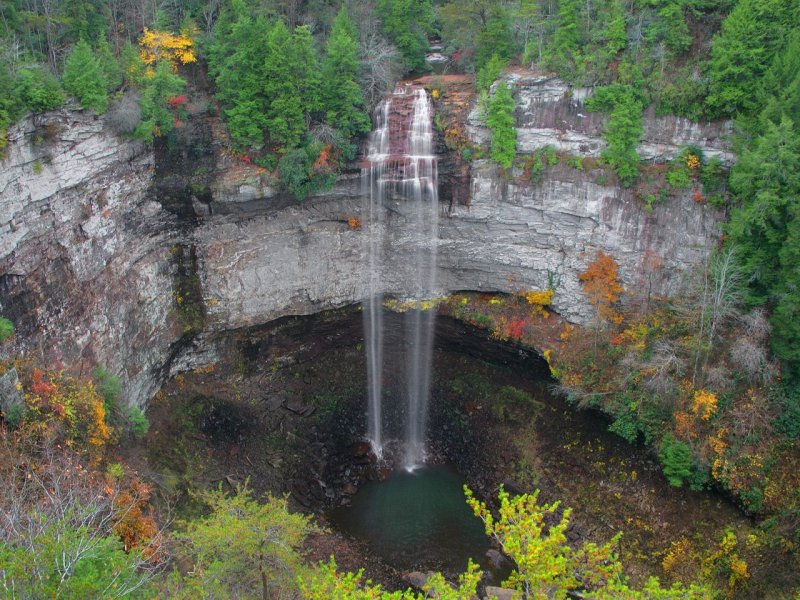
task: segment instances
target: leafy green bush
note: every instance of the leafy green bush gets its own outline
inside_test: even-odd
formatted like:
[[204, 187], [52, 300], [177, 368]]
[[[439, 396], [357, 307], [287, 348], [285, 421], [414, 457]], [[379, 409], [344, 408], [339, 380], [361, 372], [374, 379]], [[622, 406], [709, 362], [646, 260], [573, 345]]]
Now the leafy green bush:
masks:
[[666, 176], [667, 183], [673, 188], [679, 190], [683, 190], [688, 189], [691, 185], [691, 180], [689, 171], [684, 167], [679, 165], [667, 173]]
[[11, 404], [8, 410], [4, 415], [5, 422], [8, 427], [13, 430], [20, 426], [25, 410], [25, 406], [21, 403]]
[[336, 171], [331, 164], [324, 164], [320, 159], [324, 152], [329, 152], [322, 144], [315, 142], [302, 147], [292, 150], [279, 160], [280, 179], [283, 186], [298, 200], [303, 200], [312, 193], [330, 188], [335, 183]]
[[94, 371], [94, 378], [97, 383], [98, 390], [103, 397], [106, 410], [109, 414], [116, 406], [121, 390], [121, 385], [118, 377], [110, 374], [104, 367], [98, 366]]
[[146, 435], [150, 427], [150, 423], [143, 410], [136, 406], [125, 407], [124, 411], [125, 419], [127, 420], [128, 426], [135, 437], [141, 439]]
[[501, 57], [497, 54], [493, 54], [490, 60], [478, 71], [476, 79], [476, 87], [479, 92], [482, 91], [488, 92], [491, 86], [500, 76], [507, 64], [507, 60]]
[[34, 112], [43, 112], [61, 107], [64, 103], [65, 98], [58, 82], [47, 69], [39, 67], [28, 67], [18, 71], [16, 89], [19, 100], [25, 108]]
[[535, 399], [532, 395], [524, 390], [511, 386], [507, 385], [502, 387], [495, 393], [492, 405], [492, 409], [495, 415], [500, 419], [507, 420], [518, 417], [519, 409], [527, 408], [532, 410], [534, 418], [543, 410], [543, 404]]
[[640, 430], [634, 416], [627, 412], [626, 412], [617, 417], [617, 418], [609, 427], [609, 431], [618, 435], [630, 443], [636, 442]]
[[454, 393], [461, 396], [472, 398], [478, 400], [485, 400], [489, 398], [494, 390], [494, 386], [490, 380], [484, 375], [479, 373], [468, 373], [450, 381], [450, 390]]
[[12, 322], [8, 319], [4, 317], [0, 317], [0, 342], [4, 342], [13, 336], [14, 332], [14, 327]]
[[557, 164], [558, 160], [556, 149], [551, 145], [546, 145], [541, 151], [546, 163], [551, 166]]

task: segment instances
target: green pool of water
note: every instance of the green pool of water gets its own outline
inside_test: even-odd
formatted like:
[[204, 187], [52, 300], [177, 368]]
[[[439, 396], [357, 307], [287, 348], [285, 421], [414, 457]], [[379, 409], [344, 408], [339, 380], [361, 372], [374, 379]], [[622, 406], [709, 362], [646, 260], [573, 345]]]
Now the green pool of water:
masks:
[[330, 514], [331, 523], [342, 531], [365, 541], [371, 550], [390, 564], [400, 569], [435, 569], [460, 573], [466, 566], [469, 557], [486, 568], [485, 554], [490, 545], [482, 523], [466, 504], [462, 487], [465, 481], [455, 472], [446, 466], [421, 467], [413, 472], [396, 471], [384, 482], [365, 482], [354, 497], [351, 506], [337, 509]]

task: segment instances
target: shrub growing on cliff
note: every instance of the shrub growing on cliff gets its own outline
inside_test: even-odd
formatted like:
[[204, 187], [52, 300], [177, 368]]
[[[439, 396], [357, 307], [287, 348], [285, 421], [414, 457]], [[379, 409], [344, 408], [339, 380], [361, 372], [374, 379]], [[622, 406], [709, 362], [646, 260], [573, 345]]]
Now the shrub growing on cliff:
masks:
[[13, 335], [14, 331], [14, 327], [12, 322], [8, 319], [4, 317], [0, 317], [0, 342], [3, 342], [7, 340]]
[[515, 103], [510, 90], [505, 81], [500, 81], [497, 85], [494, 95], [488, 100], [486, 122], [491, 134], [491, 158], [505, 169], [511, 168], [516, 152], [517, 133], [514, 125], [514, 113]]
[[64, 95], [58, 82], [46, 68], [34, 66], [22, 69], [17, 73], [16, 84], [16, 94], [23, 109], [35, 112], [42, 112], [58, 108], [64, 104]]
[[169, 62], [163, 60], [157, 66], [152, 76], [146, 80], [145, 86], [141, 93], [140, 105], [141, 111], [141, 121], [134, 131], [135, 136], [150, 142], [154, 137], [163, 136], [170, 132], [174, 126], [174, 116], [168, 105], [168, 100], [178, 95], [184, 89], [186, 82], [179, 76], [173, 73]]
[[587, 100], [586, 108], [591, 111], [601, 111], [611, 113], [604, 129], [604, 135], [609, 146], [602, 152], [602, 157], [615, 171], [623, 186], [628, 187], [632, 185], [638, 176], [640, 159], [637, 153], [636, 148], [643, 134], [642, 118], [644, 105], [633, 85], [615, 83], [598, 89], [592, 97]]
[[335, 182], [336, 177], [335, 162], [331, 155], [331, 146], [315, 142], [289, 152], [279, 162], [280, 179], [283, 186], [298, 200], [302, 200], [312, 193], [330, 188]]
[[491, 86], [498, 78], [505, 68], [508, 61], [495, 53], [478, 72], [476, 79], [476, 87], [479, 92], [488, 92]]
[[74, 47], [66, 61], [63, 78], [63, 84], [66, 91], [71, 95], [78, 99], [82, 106], [99, 114], [104, 113], [108, 105], [107, 81], [101, 65], [91, 48], [85, 40], [81, 40]]

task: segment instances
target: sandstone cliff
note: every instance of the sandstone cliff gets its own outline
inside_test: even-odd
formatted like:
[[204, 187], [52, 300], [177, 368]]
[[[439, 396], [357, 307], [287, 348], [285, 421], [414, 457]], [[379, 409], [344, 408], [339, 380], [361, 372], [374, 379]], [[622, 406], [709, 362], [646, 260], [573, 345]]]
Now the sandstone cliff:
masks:
[[[199, 130], [208, 151], [197, 151], [188, 138], [180, 161], [162, 149], [160, 164], [143, 144], [116, 138], [100, 119], [83, 112], [65, 110], [25, 121], [9, 131], [10, 146], [0, 174], [0, 311], [17, 325], [16, 349], [37, 352], [85, 374], [97, 363], [121, 377], [128, 402], [142, 404], [154, 393], [166, 371], [206, 360], [197, 352], [206, 338], [222, 331], [260, 324], [284, 315], [308, 313], [361, 301], [365, 295], [365, 230], [348, 226], [349, 217], [365, 218], [358, 171], [346, 172], [333, 190], [297, 204], [277, 195], [272, 181], [221, 152], [207, 120]], [[562, 163], [548, 168], [538, 183], [519, 172], [505, 178], [490, 164], [480, 161], [472, 164], [468, 202], [441, 202], [438, 250], [440, 292], [455, 290], [515, 291], [556, 285], [555, 308], [570, 320], [587, 322], [592, 313], [576, 277], [601, 249], [620, 262], [620, 274], [630, 293], [670, 294], [719, 241], [722, 213], [693, 201], [689, 192], [674, 195], [649, 212], [635, 195], [616, 186], [597, 169], [577, 170]], [[581, 111], [582, 94], [549, 77], [518, 73], [511, 76], [519, 101], [520, 152], [550, 144], [573, 155], [596, 156], [602, 148], [602, 117]], [[656, 161], [668, 159], [689, 142], [731, 161], [724, 124], [699, 125], [672, 118], [647, 118], [642, 155]], [[392, 199], [385, 206], [383, 239], [388, 260], [382, 274], [385, 293], [403, 296], [413, 277], [410, 258], [419, 240], [411, 228], [410, 204]], [[194, 257], [205, 319], [193, 355], [181, 351], [187, 338], [174, 295], [187, 268], [186, 253]], [[472, 118], [469, 131], [478, 142], [487, 132]]]
[[142, 143], [122, 140], [109, 131], [102, 119], [81, 111], [67, 109], [29, 118], [9, 130], [8, 156], [0, 163], [0, 313], [10, 318], [16, 326], [15, 346], [17, 351], [43, 355], [51, 362], [88, 375], [97, 364], [122, 378], [127, 397], [137, 403], [153, 395], [159, 384], [158, 371], [165, 363], [171, 348], [183, 332], [172, 315], [172, 275], [171, 246], [177, 239], [175, 228], [159, 203], [148, 196], [154, 161], [153, 152]]

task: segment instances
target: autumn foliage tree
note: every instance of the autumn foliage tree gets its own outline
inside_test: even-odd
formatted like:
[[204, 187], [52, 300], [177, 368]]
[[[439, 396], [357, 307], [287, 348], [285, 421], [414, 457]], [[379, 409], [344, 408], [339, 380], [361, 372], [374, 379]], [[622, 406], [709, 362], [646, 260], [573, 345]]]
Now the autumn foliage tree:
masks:
[[[8, 598], [92, 598], [153, 597], [146, 592], [154, 577], [163, 565], [163, 555], [155, 550], [159, 544], [155, 529], [148, 531], [134, 521], [142, 514], [143, 497], [133, 488], [128, 489], [85, 466], [79, 453], [49, 439], [42, 440], [29, 422], [16, 432], [0, 431], [0, 585]], [[139, 535], [133, 544], [122, 538], [123, 526], [134, 526]]]
[[618, 276], [618, 265], [615, 259], [599, 250], [596, 257], [579, 276], [582, 286], [590, 301], [597, 311], [597, 317], [600, 322], [609, 322], [617, 324], [622, 323], [622, 315], [617, 312], [617, 306], [619, 302], [622, 289]]
[[92, 380], [83, 380], [67, 376], [59, 372], [49, 372], [38, 369], [33, 369], [26, 387], [25, 397], [27, 409], [25, 420], [30, 425], [30, 433], [40, 433], [44, 437], [63, 440], [66, 445], [73, 446], [86, 452], [92, 460], [98, 460], [114, 433], [106, 420], [106, 413], [103, 396], [97, 391]]
[[197, 61], [193, 46], [193, 40], [186, 35], [182, 34], [175, 35], [167, 31], [159, 31], [145, 28], [140, 41], [140, 56], [143, 61], [152, 71], [159, 61], [168, 61], [175, 71], [178, 64], [185, 65]]

